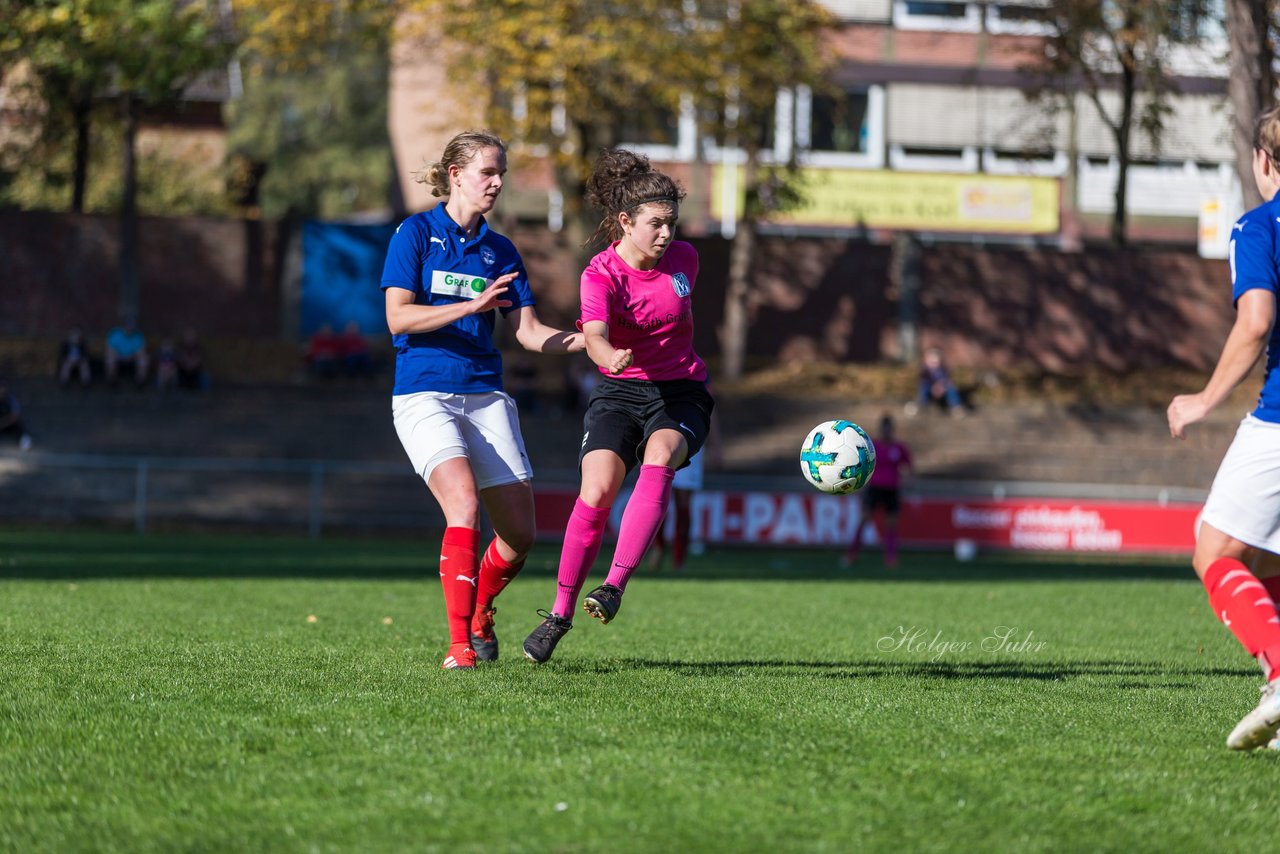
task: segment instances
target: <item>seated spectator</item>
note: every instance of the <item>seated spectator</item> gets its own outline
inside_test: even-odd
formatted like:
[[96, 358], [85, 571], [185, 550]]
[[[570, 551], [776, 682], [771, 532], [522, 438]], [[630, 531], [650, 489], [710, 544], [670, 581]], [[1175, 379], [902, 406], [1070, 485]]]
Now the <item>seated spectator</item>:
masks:
[[188, 390], [203, 390], [209, 387], [209, 379], [205, 369], [205, 353], [194, 329], [188, 328], [183, 331], [175, 350], [177, 374], [177, 383], [180, 388]]
[[305, 359], [312, 374], [322, 379], [333, 379], [337, 374], [343, 353], [341, 340], [330, 324], [324, 324], [311, 336]]
[[935, 347], [925, 351], [919, 377], [917, 400], [912, 404], [908, 404], [907, 413], [914, 416], [920, 409], [929, 404], [944, 405], [954, 417], [964, 417], [964, 407], [958, 390], [951, 378], [943, 360], [941, 351]]
[[22, 420], [22, 411], [19, 401], [10, 389], [6, 379], [0, 377], [0, 439], [12, 440], [16, 441], [19, 448], [24, 451], [29, 450], [32, 445], [32, 437], [27, 431]]
[[86, 387], [90, 385], [92, 376], [91, 358], [81, 330], [73, 327], [59, 348], [57, 375], [60, 386], [65, 388], [73, 379], [77, 379], [81, 385]]
[[122, 373], [131, 373], [137, 385], [141, 386], [147, 379], [149, 368], [149, 358], [144, 335], [137, 329], [135, 320], [130, 316], [126, 316], [120, 324], [108, 332], [106, 352], [106, 373], [109, 384], [115, 385]]
[[176, 348], [172, 339], [166, 338], [161, 343], [156, 352], [155, 361], [156, 388], [161, 391], [176, 389], [178, 374]]
[[339, 338], [339, 345], [343, 371], [347, 376], [358, 377], [367, 375], [370, 371], [371, 363], [368, 344], [361, 332], [358, 322], [353, 320], [348, 322]]

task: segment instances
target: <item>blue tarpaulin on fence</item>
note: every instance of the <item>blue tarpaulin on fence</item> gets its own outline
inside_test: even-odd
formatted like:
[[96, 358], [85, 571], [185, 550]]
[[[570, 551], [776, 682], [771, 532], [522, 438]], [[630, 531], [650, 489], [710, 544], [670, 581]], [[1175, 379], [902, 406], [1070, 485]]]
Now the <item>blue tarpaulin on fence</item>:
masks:
[[387, 334], [384, 304], [380, 283], [387, 247], [398, 223], [371, 225], [308, 221], [303, 224], [302, 242], [303, 262], [299, 333], [305, 339], [326, 323], [340, 332], [350, 321], [356, 321], [363, 335]]

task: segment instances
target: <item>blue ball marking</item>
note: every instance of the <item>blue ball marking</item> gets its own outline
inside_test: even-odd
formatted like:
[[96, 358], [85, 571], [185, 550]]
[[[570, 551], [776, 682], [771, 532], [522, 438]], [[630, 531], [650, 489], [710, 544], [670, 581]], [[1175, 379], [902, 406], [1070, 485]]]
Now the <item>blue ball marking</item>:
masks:
[[823, 434], [819, 432], [814, 435], [811, 445], [801, 453], [801, 461], [806, 464], [809, 477], [815, 482], [820, 482], [819, 465], [829, 465], [835, 462], [836, 453], [822, 453], [821, 448], [823, 441]]

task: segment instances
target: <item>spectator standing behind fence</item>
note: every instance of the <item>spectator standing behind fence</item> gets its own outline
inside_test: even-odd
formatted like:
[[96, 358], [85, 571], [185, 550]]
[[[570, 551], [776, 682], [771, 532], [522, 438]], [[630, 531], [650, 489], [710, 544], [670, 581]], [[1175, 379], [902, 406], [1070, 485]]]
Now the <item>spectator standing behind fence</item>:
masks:
[[7, 379], [0, 377], [0, 438], [16, 441], [19, 448], [25, 451], [31, 448], [33, 441], [25, 426], [22, 417], [22, 409], [17, 397], [11, 390]]
[[963, 417], [965, 413], [961, 397], [943, 360], [941, 351], [936, 348], [930, 348], [925, 351], [919, 373], [918, 391], [916, 401], [907, 405], [907, 414], [912, 417], [925, 407], [931, 404], [945, 405], [953, 417]]
[[80, 328], [72, 328], [60, 346], [58, 355], [57, 376], [59, 384], [65, 388], [75, 379], [84, 387], [88, 387], [92, 380], [92, 359]]
[[140, 386], [145, 383], [149, 374], [150, 365], [145, 336], [137, 327], [135, 319], [131, 316], [126, 316], [119, 325], [110, 330], [107, 337], [105, 360], [106, 374], [108, 382], [113, 385], [117, 383], [122, 372], [131, 373], [136, 384]]
[[[397, 351], [392, 406], [394, 426], [416, 473], [425, 481], [444, 514], [446, 524], [438, 562], [451, 643], [441, 667], [467, 669], [498, 657], [493, 601], [524, 565], [536, 531], [531, 473], [514, 401], [503, 391], [503, 361], [494, 341], [497, 310], [502, 312], [522, 348], [538, 352], [575, 352], [583, 349], [583, 334], [549, 327], [539, 320], [522, 258], [511, 241], [491, 230], [485, 218], [497, 202], [507, 167], [506, 146], [497, 136], [484, 132], [466, 132], [451, 138], [440, 159], [416, 178], [447, 201], [402, 222], [390, 242], [382, 279], [387, 321]], [[480, 507], [482, 503], [494, 529], [494, 540], [480, 553]]]

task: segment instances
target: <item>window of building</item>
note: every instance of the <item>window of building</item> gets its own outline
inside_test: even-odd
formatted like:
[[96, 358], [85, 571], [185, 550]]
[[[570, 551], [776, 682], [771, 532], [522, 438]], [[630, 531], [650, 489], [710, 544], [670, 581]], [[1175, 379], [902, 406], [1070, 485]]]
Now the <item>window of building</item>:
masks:
[[797, 87], [795, 101], [795, 144], [808, 165], [841, 168], [882, 168], [884, 164], [885, 114], [885, 92], [882, 86], [858, 87], [838, 94], [825, 93], [815, 94], [806, 87]]
[[811, 97], [808, 148], [815, 150], [848, 153], [866, 153], [868, 141], [868, 93], [864, 90], [842, 93], [836, 96], [822, 94]]
[[994, 4], [986, 6], [986, 24], [988, 32], [1033, 35], [1047, 35], [1053, 33], [1052, 11], [1048, 3], [1022, 3]]
[[676, 147], [680, 143], [680, 116], [676, 112], [652, 106], [641, 112], [632, 112], [627, 115], [620, 129], [620, 138], [623, 144], [636, 145], [669, 146]]
[[1058, 177], [1066, 174], [1070, 159], [1064, 151], [1046, 151], [1010, 150], [994, 148], [986, 148], [982, 154], [983, 171], [991, 174], [1028, 175]]
[[968, 32], [978, 32], [981, 28], [981, 17], [980, 4], [965, 2], [917, 2], [917, 0], [895, 0], [893, 8], [893, 25], [901, 29], [932, 30], [944, 30]]
[[978, 171], [980, 159], [978, 148], [971, 146], [960, 148], [892, 145], [889, 150], [889, 159], [891, 168], [903, 171], [948, 172], [972, 173]]

